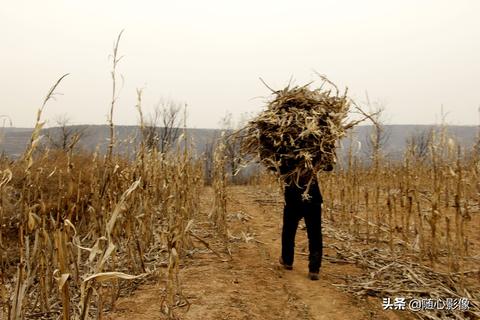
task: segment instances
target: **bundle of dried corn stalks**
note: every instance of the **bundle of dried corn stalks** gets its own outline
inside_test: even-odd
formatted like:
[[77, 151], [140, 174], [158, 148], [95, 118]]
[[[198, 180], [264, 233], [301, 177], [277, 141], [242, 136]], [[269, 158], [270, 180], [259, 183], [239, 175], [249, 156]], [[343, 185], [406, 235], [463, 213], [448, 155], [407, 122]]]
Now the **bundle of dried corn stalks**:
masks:
[[[309, 84], [302, 86], [287, 87], [279, 91], [272, 90], [274, 98], [267, 104], [266, 109], [234, 135], [242, 138], [241, 153], [252, 155], [268, 168], [276, 172], [288, 183], [305, 184], [309, 185], [318, 172], [335, 163], [335, 145], [338, 140], [345, 136], [347, 130], [361, 121], [345, 122], [351, 110], [352, 103], [345, 93], [340, 95], [338, 88], [326, 78], [322, 77], [323, 83], [319, 88], [310, 89]], [[326, 83], [331, 89], [323, 89]]]

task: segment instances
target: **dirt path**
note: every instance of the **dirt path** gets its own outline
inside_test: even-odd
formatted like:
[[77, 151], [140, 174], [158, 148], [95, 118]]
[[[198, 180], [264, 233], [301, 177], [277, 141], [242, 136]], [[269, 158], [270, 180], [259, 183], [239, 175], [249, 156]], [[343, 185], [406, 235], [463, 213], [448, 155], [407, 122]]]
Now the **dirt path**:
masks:
[[[190, 302], [190, 308], [180, 307], [175, 312], [182, 319], [334, 319], [411, 319], [409, 314], [382, 310], [380, 299], [362, 299], [343, 292], [336, 288], [332, 283], [343, 283], [343, 278], [347, 275], [359, 274], [361, 270], [349, 264], [330, 263], [328, 258], [336, 255], [334, 249], [326, 248], [320, 281], [312, 281], [307, 278], [306, 232], [300, 229], [298, 233], [294, 270], [287, 271], [280, 268], [277, 263], [280, 250], [280, 238], [282, 206], [280, 196], [250, 187], [236, 187], [231, 190], [231, 200], [229, 206], [229, 226], [231, 234], [236, 239], [230, 244], [233, 260], [224, 263], [211, 252], [204, 250], [197, 252], [181, 271], [180, 276], [182, 283], [183, 293]], [[120, 299], [116, 306], [115, 312], [109, 315], [108, 319], [163, 319], [160, 308], [160, 303], [163, 292], [161, 286], [147, 285], [142, 287], [131, 297]], [[210, 193], [204, 194], [203, 210], [207, 211]], [[325, 236], [325, 244], [332, 240]], [[205, 239], [213, 244], [215, 239]]]

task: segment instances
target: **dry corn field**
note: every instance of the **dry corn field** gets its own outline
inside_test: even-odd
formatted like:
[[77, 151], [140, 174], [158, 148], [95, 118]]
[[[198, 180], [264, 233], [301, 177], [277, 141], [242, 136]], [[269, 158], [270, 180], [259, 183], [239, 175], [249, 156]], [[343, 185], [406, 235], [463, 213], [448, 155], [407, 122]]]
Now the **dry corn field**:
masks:
[[[140, 139], [128, 142], [135, 155], [119, 153], [112, 117], [118, 95], [116, 82], [117, 52], [120, 34], [114, 47], [112, 71], [112, 96], [109, 119], [110, 142], [105, 152], [48, 149], [40, 145], [43, 123], [42, 112], [64, 76], [52, 87], [39, 111], [31, 139], [23, 155], [16, 160], [0, 157], [0, 319], [371, 319], [480, 319], [480, 161], [478, 150], [464, 150], [443, 130], [433, 132], [425, 153], [419, 157], [418, 145], [411, 144], [400, 161], [387, 161], [377, 147], [368, 164], [364, 162], [349, 148], [346, 161], [340, 161], [333, 172], [318, 174], [324, 199], [323, 208], [324, 257], [318, 283], [306, 278], [308, 248], [304, 230], [298, 234], [294, 271], [281, 270], [278, 263], [283, 204], [281, 183], [271, 174], [259, 171], [250, 176], [248, 184], [236, 185], [228, 172], [227, 139], [219, 138], [209, 164], [206, 155], [196, 155], [186, 129], [165, 152], [160, 152], [148, 135], [141, 107], [143, 91], [137, 90], [137, 107], [140, 118]], [[470, 305], [452, 310], [394, 310], [385, 307], [385, 299], [461, 299]]]
[[[202, 162], [189, 154], [188, 148], [162, 155], [139, 146], [135, 159], [53, 151], [35, 153], [35, 136], [24, 157], [15, 161], [2, 160], [0, 185], [1, 247], [1, 319], [120, 319], [134, 316], [135, 319], [181, 318], [190, 319], [319, 319], [344, 318], [353, 313], [360, 319], [405, 319], [418, 317], [424, 319], [475, 319], [479, 317], [480, 284], [479, 181], [479, 160], [451, 144], [432, 144], [429, 158], [419, 159], [407, 152], [402, 162], [391, 163], [379, 161], [375, 166], [364, 166], [353, 156], [333, 173], [322, 173], [320, 180], [325, 200], [323, 214], [326, 251], [320, 284], [307, 281], [305, 275], [305, 236], [301, 233], [297, 246], [298, 264], [292, 274], [279, 269], [277, 263], [282, 207], [282, 199], [279, 185], [273, 177], [263, 174], [253, 177], [248, 186], [228, 186], [222, 147], [216, 148], [213, 187], [204, 185]], [[381, 302], [384, 297], [469, 298], [470, 310], [461, 312], [431, 311], [416, 312], [382, 310]]]

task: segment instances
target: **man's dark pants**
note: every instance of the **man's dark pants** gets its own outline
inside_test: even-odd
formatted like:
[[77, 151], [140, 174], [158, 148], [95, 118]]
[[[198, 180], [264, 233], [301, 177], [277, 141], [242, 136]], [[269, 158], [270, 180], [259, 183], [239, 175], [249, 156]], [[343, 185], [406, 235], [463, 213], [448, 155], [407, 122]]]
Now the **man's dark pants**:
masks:
[[283, 220], [282, 241], [282, 258], [285, 265], [293, 265], [294, 255], [295, 237], [299, 222], [303, 217], [306, 225], [309, 245], [309, 272], [318, 273], [321, 265], [323, 247], [321, 227], [321, 213], [322, 197], [318, 185], [312, 184], [309, 191], [310, 199], [306, 200], [302, 200], [302, 195], [305, 190], [293, 184], [285, 187], [285, 203]]

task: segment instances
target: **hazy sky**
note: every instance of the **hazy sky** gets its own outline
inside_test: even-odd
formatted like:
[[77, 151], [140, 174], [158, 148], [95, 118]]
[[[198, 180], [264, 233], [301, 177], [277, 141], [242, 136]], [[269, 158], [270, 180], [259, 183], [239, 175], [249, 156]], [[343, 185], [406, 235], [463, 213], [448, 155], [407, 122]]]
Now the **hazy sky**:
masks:
[[101, 124], [106, 122], [111, 89], [109, 56], [116, 36], [121, 29], [126, 29], [120, 44], [120, 52], [124, 57], [118, 69], [125, 79], [113, 120], [118, 124], [137, 124], [135, 105], [137, 87], [144, 87], [144, 106], [146, 114], [161, 98], [188, 103], [188, 125], [194, 127], [216, 127], [227, 111], [236, 114], [260, 111], [269, 92], [257, 78], [261, 77], [273, 88], [282, 88], [292, 76], [298, 85], [316, 79], [313, 70], [326, 75], [341, 87], [348, 86], [351, 94], [358, 102], [364, 102], [367, 90], [371, 100], [385, 104], [388, 123], [402, 124], [433, 123], [438, 120], [442, 103], [449, 114], [447, 120], [454, 124], [477, 124], [480, 101], [480, 0], [403, 0], [259, 1], [103, 1], [0, 1], [0, 114], [9, 115], [15, 126], [33, 126], [36, 111], [46, 93], [56, 79], [64, 73], [71, 73], [60, 86], [61, 96], [47, 106], [45, 117], [52, 126], [55, 115], [66, 114], [75, 124], [88, 123]]

